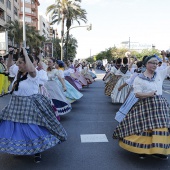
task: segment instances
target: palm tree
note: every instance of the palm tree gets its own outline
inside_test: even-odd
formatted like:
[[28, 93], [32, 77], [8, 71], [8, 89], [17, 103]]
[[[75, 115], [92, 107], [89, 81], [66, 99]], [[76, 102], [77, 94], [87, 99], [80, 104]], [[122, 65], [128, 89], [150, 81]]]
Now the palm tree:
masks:
[[[8, 22], [5, 26], [5, 29], [7, 29], [9, 38], [10, 38], [10, 40], [17, 44], [17, 47], [20, 47], [20, 45], [23, 40], [23, 28], [22, 23], [18, 22], [20, 21], [14, 20], [16, 21], [12, 21]], [[27, 45], [31, 48], [32, 48], [36, 46], [41, 46], [41, 43], [45, 41], [45, 37], [41, 36], [40, 37], [39, 31], [36, 30], [35, 27], [29, 26], [27, 23], [26, 26], [26, 35], [27, 39], [26, 37]]]
[[46, 14], [52, 13], [51, 14], [52, 20], [51, 24], [56, 24], [54, 23], [60, 24], [58, 23], [62, 22], [61, 29], [61, 36], [65, 35], [64, 34], [64, 26], [65, 16], [67, 12], [67, 8], [71, 1], [67, 0], [56, 0], [55, 3], [56, 4], [53, 4], [47, 7]]
[[85, 22], [86, 24], [87, 20], [86, 14], [87, 14], [86, 10], [82, 9], [81, 8], [78, 4], [77, 7], [78, 8], [70, 8], [69, 6], [68, 11], [66, 15], [67, 20], [66, 21], [67, 33], [66, 44], [65, 48], [66, 46], [66, 60], [67, 58], [68, 51], [67, 49], [68, 47], [67, 46], [69, 35], [69, 30], [74, 21], [76, 21], [80, 26], [80, 21], [78, 20], [81, 20]]
[[4, 26], [7, 31], [8, 31], [8, 35], [11, 41], [15, 42], [17, 45], [17, 47], [20, 47], [20, 43], [22, 42], [22, 36], [23, 28], [19, 21], [15, 20], [16, 21], [12, 21], [6, 22], [8, 23], [4, 25], [6, 26]]
[[[60, 24], [58, 23], [62, 22], [61, 27], [61, 37], [65, 36], [64, 35], [64, 26], [65, 18], [66, 20], [68, 16], [69, 17], [71, 18], [69, 19], [67, 24], [69, 28], [69, 25], [71, 26], [73, 18], [76, 19], [78, 18], [78, 16], [76, 17], [75, 13], [81, 13], [80, 10], [81, 9], [79, 5], [75, 2], [81, 2], [81, 0], [56, 0], [55, 3], [56, 4], [53, 4], [48, 7], [47, 8], [46, 12], [47, 14], [51, 13], [51, 16], [52, 20], [51, 24], [56, 24], [54, 23]], [[75, 12], [70, 12], [73, 11]], [[70, 24], [69, 23], [70, 21]], [[69, 36], [69, 33], [68, 34]]]

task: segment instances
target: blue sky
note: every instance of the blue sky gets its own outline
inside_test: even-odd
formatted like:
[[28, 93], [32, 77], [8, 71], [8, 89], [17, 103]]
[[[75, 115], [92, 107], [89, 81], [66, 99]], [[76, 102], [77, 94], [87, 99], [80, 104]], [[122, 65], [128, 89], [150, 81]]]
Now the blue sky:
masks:
[[[121, 43], [123, 41], [128, 41], [129, 37], [130, 37], [131, 42], [137, 42], [150, 44], [154, 44], [158, 49], [162, 50], [166, 50], [170, 48], [170, 22], [170, 0], [82, 0], [81, 7], [85, 9], [87, 12], [88, 23], [86, 24], [92, 23], [92, 30], [87, 32], [86, 28], [79, 28], [73, 29], [69, 32], [78, 40], [78, 51], [76, 58], [86, 58], [91, 55], [89, 54], [94, 55], [108, 48]], [[40, 4], [39, 8], [39, 12], [45, 13], [46, 7], [52, 4], [54, 0], [47, 1], [43, 0], [39, 0]], [[59, 31], [60, 36], [60, 25], [55, 25]], [[86, 25], [82, 21], [80, 25]], [[74, 26], [78, 25], [74, 22]]]

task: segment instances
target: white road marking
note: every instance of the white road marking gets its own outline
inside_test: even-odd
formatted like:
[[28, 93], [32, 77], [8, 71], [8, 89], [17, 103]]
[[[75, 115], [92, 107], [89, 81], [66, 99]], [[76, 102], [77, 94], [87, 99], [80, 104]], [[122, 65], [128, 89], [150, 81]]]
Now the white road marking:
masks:
[[80, 134], [81, 142], [82, 143], [86, 143], [101, 142], [108, 142], [108, 140], [105, 134], [82, 134], [81, 136]]
[[163, 92], [170, 94], [170, 91], [163, 90]]

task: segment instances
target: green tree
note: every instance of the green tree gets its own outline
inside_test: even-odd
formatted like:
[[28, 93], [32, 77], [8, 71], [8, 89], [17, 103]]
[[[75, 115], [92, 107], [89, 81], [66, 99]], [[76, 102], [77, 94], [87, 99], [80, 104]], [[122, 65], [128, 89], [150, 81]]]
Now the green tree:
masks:
[[[22, 23], [18, 22], [20, 21], [14, 20], [16, 21], [11, 21], [9, 22], [5, 25], [5, 29], [7, 29], [9, 38], [11, 38], [9, 39], [15, 43], [12, 45], [17, 44], [18, 49], [19, 48], [21, 43], [23, 42], [23, 28]], [[42, 42], [46, 41], [44, 36], [40, 36], [39, 31], [37, 31], [35, 27], [29, 26], [27, 23], [26, 26], [26, 40], [27, 46], [28, 46], [32, 49], [34, 47], [38, 46], [42, 46]]]
[[15, 20], [16, 21], [12, 21], [6, 22], [8, 23], [4, 25], [6, 26], [4, 26], [7, 31], [8, 31], [8, 35], [11, 41], [14, 41], [12, 42], [16, 43], [18, 48], [20, 47], [20, 43], [22, 42], [23, 36], [23, 28], [19, 21]]
[[28, 25], [26, 25], [26, 41], [28, 46], [32, 49], [35, 47], [40, 46], [41, 46], [42, 42], [43, 42], [45, 41], [45, 37], [44, 36], [40, 36], [38, 29], [37, 31], [36, 28]]
[[77, 49], [78, 45], [77, 40], [71, 35], [69, 35], [68, 42], [68, 58], [67, 58], [64, 60], [71, 59], [73, 60], [75, 57], [77, 53]]
[[[80, 23], [79, 20], [86, 22], [86, 12], [85, 10], [80, 8], [80, 5], [75, 2], [81, 2], [81, 0], [74, 0], [76, 1], [68, 0], [56, 0], [54, 4], [53, 4], [48, 7], [47, 8], [46, 13], [49, 14], [50, 12], [52, 20], [51, 24], [56, 24], [54, 23], [60, 24], [61, 22], [61, 37], [65, 36], [64, 35], [64, 24], [66, 20], [67, 32], [67, 37], [69, 37], [69, 31], [68, 31], [72, 24], [74, 20]], [[66, 46], [67, 46], [68, 38], [66, 40]], [[67, 48], [66, 49], [66, 56], [67, 54]]]
[[87, 14], [85, 9], [81, 9], [80, 5], [79, 4], [75, 4], [74, 8], [72, 7], [68, 7], [68, 10], [66, 16], [66, 21], [67, 33], [65, 46], [66, 48], [66, 53], [65, 57], [67, 61], [67, 57], [68, 49], [67, 51], [68, 46], [67, 43], [68, 45], [69, 34], [69, 30], [74, 21], [76, 21], [80, 26], [80, 20], [86, 23], [87, 21], [87, 19], [86, 14]]

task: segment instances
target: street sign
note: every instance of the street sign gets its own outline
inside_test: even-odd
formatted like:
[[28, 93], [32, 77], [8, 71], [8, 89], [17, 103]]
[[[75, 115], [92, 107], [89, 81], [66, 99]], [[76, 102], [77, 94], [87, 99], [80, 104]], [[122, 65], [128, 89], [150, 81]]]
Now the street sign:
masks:
[[47, 57], [53, 57], [53, 43], [49, 42], [45, 42], [44, 45], [44, 56]]
[[6, 39], [6, 32], [0, 32], [0, 50], [5, 50], [6, 51], [7, 50]]

